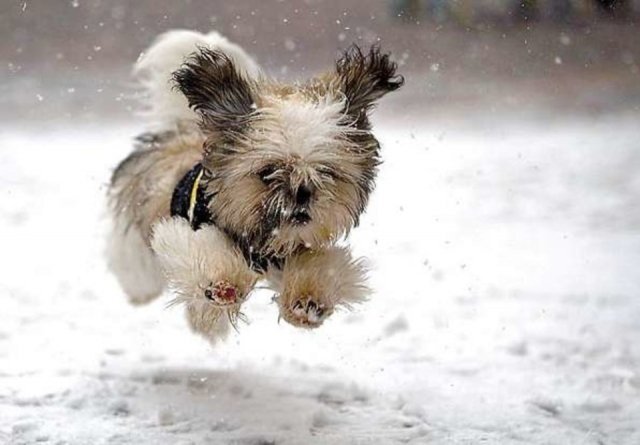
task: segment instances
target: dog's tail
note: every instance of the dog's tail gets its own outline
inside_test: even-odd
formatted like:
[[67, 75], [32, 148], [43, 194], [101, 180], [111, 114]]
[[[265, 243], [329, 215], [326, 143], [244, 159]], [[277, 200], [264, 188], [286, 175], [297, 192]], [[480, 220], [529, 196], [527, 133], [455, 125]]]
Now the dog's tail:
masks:
[[232, 59], [239, 70], [250, 79], [260, 76], [260, 68], [252, 58], [239, 46], [231, 42], [215, 31], [206, 34], [185, 30], [173, 30], [160, 35], [153, 43], [141, 56], [134, 66], [133, 73], [143, 90], [145, 106], [143, 112], [152, 120], [153, 124], [163, 128], [172, 127], [182, 122], [187, 123], [197, 121], [197, 116], [189, 107], [186, 99], [174, 86], [172, 80], [172, 74], [182, 65], [186, 58], [202, 47], [213, 49], [224, 53]]

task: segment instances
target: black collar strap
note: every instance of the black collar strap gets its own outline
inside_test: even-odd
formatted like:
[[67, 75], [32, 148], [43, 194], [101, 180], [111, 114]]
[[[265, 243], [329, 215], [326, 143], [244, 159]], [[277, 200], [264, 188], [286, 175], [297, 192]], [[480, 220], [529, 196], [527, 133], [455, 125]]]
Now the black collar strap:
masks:
[[194, 230], [198, 230], [203, 224], [207, 224], [212, 222], [212, 217], [208, 206], [209, 200], [206, 194], [202, 179], [205, 174], [205, 170], [201, 163], [199, 163], [186, 173], [176, 186], [173, 193], [171, 203], [171, 216], [179, 216], [187, 219]]

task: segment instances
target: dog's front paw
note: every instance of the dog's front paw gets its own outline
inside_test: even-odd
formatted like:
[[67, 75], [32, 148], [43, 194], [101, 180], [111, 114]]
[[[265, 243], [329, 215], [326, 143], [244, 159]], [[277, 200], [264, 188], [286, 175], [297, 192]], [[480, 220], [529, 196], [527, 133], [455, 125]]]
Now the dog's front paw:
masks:
[[232, 306], [242, 302], [244, 298], [239, 289], [239, 288], [228, 281], [224, 280], [220, 280], [209, 284], [204, 290], [204, 295], [206, 299], [217, 306]]
[[325, 319], [333, 313], [333, 306], [327, 303], [309, 296], [301, 296], [303, 297], [286, 299], [282, 301], [282, 297], [278, 299], [281, 317], [294, 326], [311, 329], [319, 327], [323, 323]]

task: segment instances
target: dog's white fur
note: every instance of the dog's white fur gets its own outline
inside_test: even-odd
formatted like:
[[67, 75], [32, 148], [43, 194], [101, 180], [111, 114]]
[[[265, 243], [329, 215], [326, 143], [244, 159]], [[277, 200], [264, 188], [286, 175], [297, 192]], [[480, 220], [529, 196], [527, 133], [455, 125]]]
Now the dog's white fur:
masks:
[[163, 272], [157, 258], [147, 244], [139, 230], [133, 225], [129, 225], [119, 217], [114, 219], [107, 247], [108, 266], [117, 278], [121, 286], [133, 304], [145, 304], [159, 296], [164, 291], [165, 281]]
[[194, 231], [187, 220], [179, 217], [175, 217], [159, 221], [154, 227], [151, 245], [166, 276], [170, 287], [177, 293], [177, 298], [188, 304], [193, 303], [195, 299], [200, 299], [206, 302], [204, 298], [204, 289], [210, 283], [224, 279], [231, 280], [240, 290], [241, 298], [246, 296], [257, 279], [257, 275], [248, 268], [242, 254], [226, 235], [214, 226], [208, 225]]
[[[298, 100], [294, 97], [283, 100], [274, 98], [272, 104], [260, 110], [266, 116], [263, 121], [265, 126], [279, 125], [277, 129], [272, 128], [262, 129], [258, 124], [256, 130], [277, 139], [266, 140], [262, 149], [280, 152], [286, 155], [298, 155], [304, 160], [311, 155], [320, 160], [325, 160], [321, 155], [331, 151], [325, 149], [336, 143], [336, 139], [353, 130], [346, 126], [341, 124], [344, 119], [344, 100], [326, 96], [313, 103], [306, 100]], [[272, 120], [268, 116], [273, 116]]]
[[215, 31], [205, 34], [187, 30], [173, 30], [160, 35], [148, 49], [142, 54], [134, 66], [133, 73], [145, 92], [146, 115], [160, 128], [172, 127], [179, 123], [195, 123], [198, 119], [197, 115], [189, 108], [187, 100], [184, 95], [172, 87], [171, 80], [173, 72], [180, 67], [186, 57], [195, 52], [201, 47], [213, 49], [224, 53], [231, 58], [236, 66], [246, 77], [251, 79], [261, 76], [261, 71], [257, 63], [239, 46], [231, 42]]

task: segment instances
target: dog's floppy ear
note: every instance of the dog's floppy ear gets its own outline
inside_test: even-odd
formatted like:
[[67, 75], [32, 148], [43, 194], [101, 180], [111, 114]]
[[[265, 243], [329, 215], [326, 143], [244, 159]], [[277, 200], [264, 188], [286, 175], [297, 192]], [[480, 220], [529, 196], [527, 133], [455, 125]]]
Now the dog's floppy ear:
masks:
[[186, 97], [190, 107], [200, 115], [204, 128], [211, 127], [215, 130], [223, 132], [239, 132], [248, 121], [255, 108], [251, 83], [238, 70], [231, 58], [224, 53], [201, 46], [198, 51], [190, 56], [183, 64], [181, 68], [173, 73], [173, 79], [177, 87]]
[[404, 77], [396, 74], [397, 64], [390, 60], [389, 54], [383, 54], [378, 46], [372, 46], [368, 53], [364, 53], [358, 46], [354, 44], [344, 52], [342, 56], [336, 63], [336, 70], [338, 85], [345, 98], [346, 102], [344, 111], [355, 119], [356, 124], [366, 124], [366, 114], [376, 101], [387, 93], [396, 90], [404, 84]]

